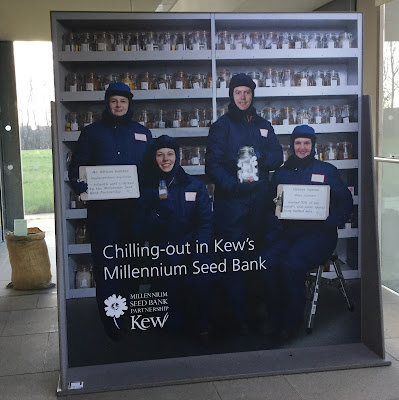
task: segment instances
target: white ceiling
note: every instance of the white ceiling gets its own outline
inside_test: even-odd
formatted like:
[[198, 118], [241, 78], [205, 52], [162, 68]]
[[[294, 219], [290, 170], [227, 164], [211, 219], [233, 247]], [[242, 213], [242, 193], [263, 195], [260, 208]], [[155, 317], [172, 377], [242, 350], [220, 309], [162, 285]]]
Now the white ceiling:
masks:
[[138, 12], [143, 11], [152, 12], [161, 10], [175, 12], [303, 12], [313, 11], [331, 0], [226, 0], [107, 0], [39, 0], [35, 1], [29, 0], [0, 0], [0, 41], [19, 40], [23, 41], [36, 40], [51, 40], [50, 23], [50, 11], [107, 11]]

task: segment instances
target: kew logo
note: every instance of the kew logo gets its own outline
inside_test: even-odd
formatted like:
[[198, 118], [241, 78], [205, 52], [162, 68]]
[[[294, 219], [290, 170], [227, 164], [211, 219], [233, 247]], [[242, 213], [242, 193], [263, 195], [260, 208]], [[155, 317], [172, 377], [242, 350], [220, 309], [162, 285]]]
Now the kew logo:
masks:
[[142, 317], [142, 315], [139, 315], [131, 316], [132, 327], [131, 330], [139, 329], [140, 330], [144, 331], [152, 327], [156, 328], [158, 326], [161, 328], [163, 328], [170, 314], [166, 313], [162, 320], [160, 316], [156, 317]]

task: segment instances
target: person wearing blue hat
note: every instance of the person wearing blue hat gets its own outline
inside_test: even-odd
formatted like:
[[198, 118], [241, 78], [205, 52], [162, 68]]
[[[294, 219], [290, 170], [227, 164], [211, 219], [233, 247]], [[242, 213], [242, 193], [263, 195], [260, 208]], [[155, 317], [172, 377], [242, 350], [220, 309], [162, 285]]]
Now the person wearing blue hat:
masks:
[[287, 247], [277, 272], [280, 280], [280, 293], [275, 293], [274, 306], [279, 301], [279, 313], [274, 307], [274, 319], [273, 323], [280, 326], [284, 337], [289, 338], [296, 334], [302, 323], [305, 305], [305, 285], [306, 273], [326, 261], [333, 252], [337, 244], [337, 227], [345, 224], [349, 219], [352, 212], [353, 202], [351, 193], [346, 185], [342, 180], [336, 167], [328, 163], [315, 159], [316, 134], [314, 129], [307, 125], [295, 126], [291, 136], [291, 146], [293, 153], [282, 166], [274, 172], [271, 182], [275, 195], [278, 184], [313, 185], [330, 185], [330, 202], [329, 215], [326, 220], [317, 221], [303, 220], [282, 220], [283, 230], [281, 234], [281, 239]]
[[[258, 115], [253, 104], [256, 85], [250, 77], [242, 72], [233, 76], [229, 85], [230, 104], [228, 106], [228, 112], [211, 125], [207, 139], [205, 171], [215, 185], [214, 200], [214, 229], [216, 238], [235, 243], [242, 242], [246, 240], [253, 241], [258, 248], [268, 228], [266, 199], [269, 194], [269, 171], [274, 170], [282, 164], [283, 160], [282, 148], [276, 137], [273, 127], [268, 121]], [[232, 306], [242, 332], [246, 332], [245, 297], [244, 277], [239, 271], [223, 276], [223, 285], [229, 294], [229, 301]], [[247, 174], [247, 170], [242, 169], [239, 157], [239, 153], [252, 152], [251, 156], [253, 176]], [[254, 252], [237, 251], [231, 252], [227, 255], [229, 259], [238, 258], [246, 259], [253, 256]]]
[[[80, 194], [87, 190], [87, 184], [79, 179], [79, 166], [114, 165], [137, 165], [139, 179], [142, 173], [144, 157], [152, 141], [152, 134], [147, 128], [132, 119], [133, 113], [133, 96], [129, 87], [124, 82], [116, 82], [109, 85], [105, 93], [105, 107], [101, 119], [83, 128], [75, 147], [69, 167], [68, 173], [70, 184], [75, 193]], [[124, 286], [124, 282], [110, 279], [105, 282], [103, 268], [105, 266], [112, 266], [109, 262], [115, 262], [104, 257], [103, 252], [104, 246], [117, 244], [123, 247], [125, 243], [134, 242], [136, 233], [132, 231], [132, 224], [137, 208], [137, 199], [121, 199], [119, 200], [97, 200], [88, 202], [88, 218], [93, 262], [94, 266], [93, 271], [96, 287], [97, 303], [104, 326], [108, 335], [113, 338], [118, 338], [123, 327], [123, 318], [119, 318], [119, 324], [117, 329], [112, 319], [106, 316], [104, 300], [114, 294], [126, 295], [129, 289]], [[127, 331], [127, 320], [129, 316], [125, 312], [125, 327]]]

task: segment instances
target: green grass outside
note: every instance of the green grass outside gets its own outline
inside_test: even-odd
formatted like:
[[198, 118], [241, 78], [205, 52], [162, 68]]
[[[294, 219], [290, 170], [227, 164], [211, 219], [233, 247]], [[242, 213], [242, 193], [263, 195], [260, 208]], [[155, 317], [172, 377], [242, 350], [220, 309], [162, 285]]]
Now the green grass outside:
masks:
[[24, 202], [25, 214], [49, 213], [54, 211], [53, 194], [53, 180], [52, 157], [52, 149], [47, 149], [43, 150], [21, 150]]

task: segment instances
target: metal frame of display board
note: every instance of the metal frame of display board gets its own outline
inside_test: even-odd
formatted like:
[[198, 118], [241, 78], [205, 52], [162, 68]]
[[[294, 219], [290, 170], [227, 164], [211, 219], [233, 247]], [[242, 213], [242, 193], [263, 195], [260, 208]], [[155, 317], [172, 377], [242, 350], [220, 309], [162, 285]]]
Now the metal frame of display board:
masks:
[[[252, 351], [207, 355], [75, 367], [70, 367], [68, 363], [67, 316], [66, 311], [67, 299], [73, 299], [75, 290], [70, 290], [64, 274], [65, 262], [69, 249], [65, 236], [65, 222], [69, 217], [69, 210], [62, 206], [65, 201], [63, 160], [54, 158], [54, 168], [58, 297], [60, 348], [60, 377], [58, 395], [77, 394], [99, 391], [199, 382], [248, 377], [366, 367], [389, 365], [391, 362], [385, 360], [382, 320], [380, 279], [378, 251], [375, 188], [373, 165], [372, 136], [369, 98], [358, 97], [358, 106], [362, 108], [358, 139], [360, 152], [359, 159], [359, 244], [359, 271], [361, 265], [361, 337], [359, 343], [344, 344], [270, 350]], [[63, 134], [57, 127], [61, 122], [61, 118], [53, 118], [53, 147], [58, 149], [63, 140]], [[74, 101], [76, 94], [63, 92], [67, 99], [61, 100], [58, 93], [56, 101]], [[216, 101], [227, 94], [226, 93], [212, 94], [212, 105], [216, 110]], [[212, 73], [216, 73], [216, 51], [212, 47]], [[215, 34], [215, 14], [208, 14], [211, 21], [211, 33]], [[96, 101], [98, 94], [88, 94], [88, 101]], [[81, 54], [71, 54], [67, 62], [72, 61]], [[85, 210], [73, 210], [78, 214], [84, 218]], [[295, 15], [286, 13], [285, 18], [295, 19]], [[95, 292], [95, 288], [87, 289], [92, 297]], [[71, 18], [74, 13], [63, 13]], [[313, 95], [312, 88], [309, 88], [309, 96]], [[118, 18], [122, 18], [123, 13], [117, 13]], [[199, 136], [205, 136], [205, 131], [201, 131]], [[171, 18], [162, 15], [157, 18]], [[361, 80], [358, 84], [361, 94]], [[222, 18], [230, 18], [226, 13]], [[235, 19], [236, 15], [231, 15], [231, 20]], [[358, 66], [361, 70], [361, 57]], [[360, 45], [358, 54], [362, 54]], [[216, 90], [215, 81], [212, 90]], [[204, 169], [198, 168], [198, 174]], [[367, 226], [361, 222], [367, 220]], [[79, 251], [86, 251], [82, 247]]]

